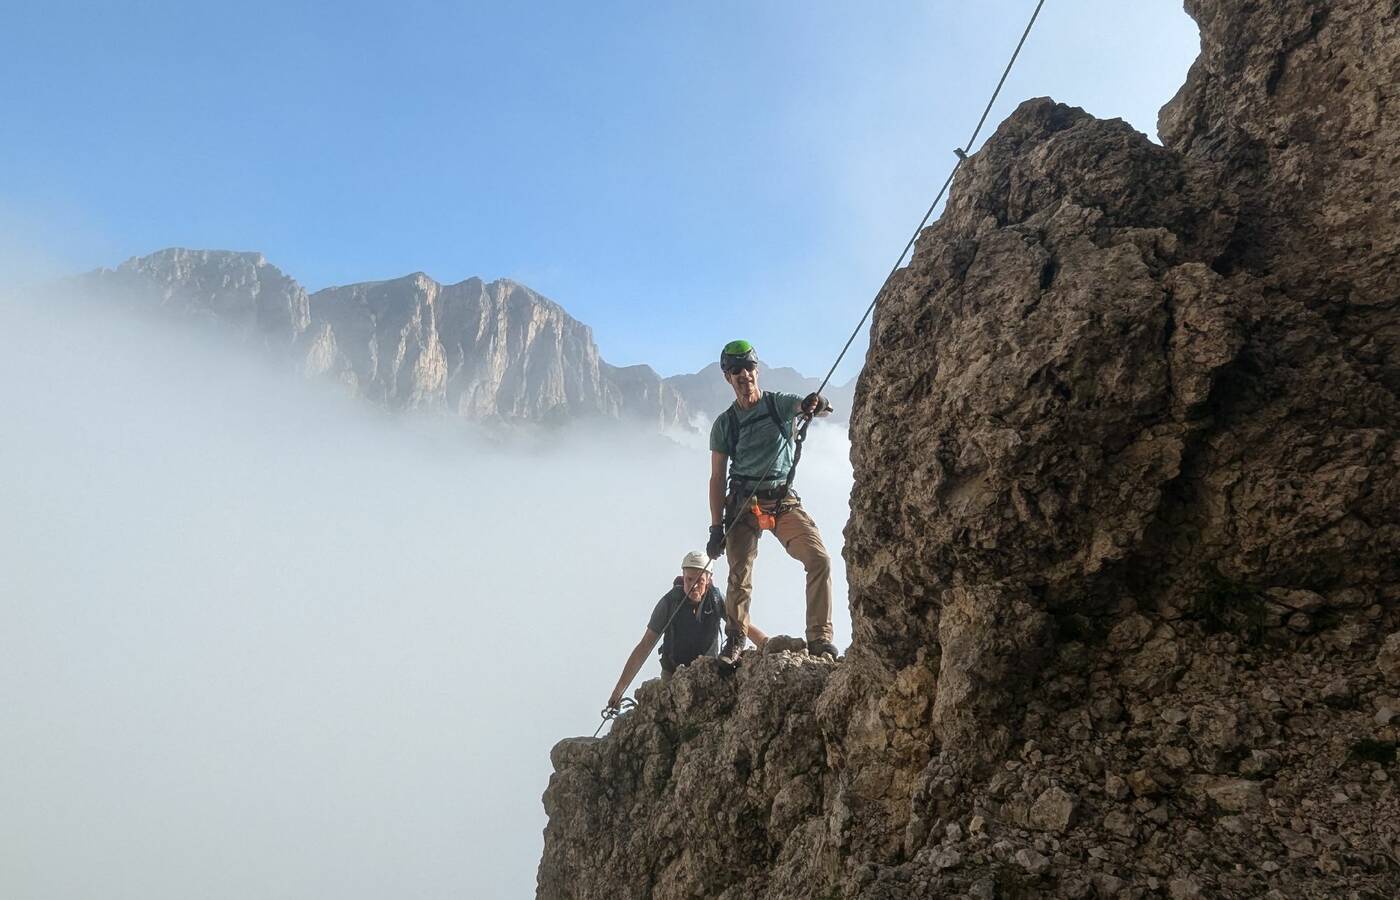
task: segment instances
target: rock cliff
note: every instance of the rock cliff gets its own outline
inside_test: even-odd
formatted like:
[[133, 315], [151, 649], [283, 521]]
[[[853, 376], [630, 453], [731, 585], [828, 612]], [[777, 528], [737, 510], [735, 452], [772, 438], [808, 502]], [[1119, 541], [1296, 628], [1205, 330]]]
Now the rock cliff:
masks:
[[[504, 279], [488, 283], [476, 278], [444, 286], [421, 272], [391, 280], [328, 288], [311, 294], [258, 253], [171, 248], [73, 279], [77, 292], [200, 327], [212, 334], [256, 346], [313, 378], [327, 378], [342, 385], [350, 394], [391, 410], [436, 409], [474, 421], [559, 422], [590, 418], [619, 419], [662, 430], [688, 426], [695, 415], [711, 419], [733, 401], [717, 362], [696, 373], [663, 378], [647, 364], [616, 368], [601, 358], [590, 329], [555, 303], [523, 285]], [[787, 367], [762, 367], [764, 388], [801, 394], [815, 391], [821, 382]], [[838, 422], [848, 420], [854, 382], [827, 387]]]
[[555, 422], [599, 417], [641, 422], [662, 429], [687, 423], [690, 416], [682, 396], [647, 365], [617, 369], [601, 359], [589, 327], [571, 317], [563, 308], [525, 286], [504, 279], [488, 283], [476, 278], [444, 286], [420, 272], [393, 280], [328, 288], [310, 295], [260, 254], [175, 248], [130, 260], [113, 270], [99, 270], [76, 279], [78, 291], [116, 299], [137, 309], [200, 324], [215, 333], [258, 346], [310, 376], [334, 380], [355, 396], [392, 410], [441, 410], [473, 420]]
[[103, 297], [143, 310], [156, 310], [165, 315], [268, 348], [289, 348], [306, 330], [310, 321], [310, 304], [306, 291], [258, 253], [189, 250], [174, 248], [127, 261], [113, 270], [99, 270], [78, 278], [75, 284], [80, 291], [100, 291]]
[[1400, 767], [1400, 381], [1400, 3], [1288, 0], [1267, 4], [1188, 0], [1202, 33], [1202, 52], [1180, 94], [1162, 111], [1162, 147], [1129, 128], [1044, 99], [1025, 102], [958, 174], [947, 208], [878, 304], [851, 422], [855, 482], [846, 550], [855, 643], [835, 666], [789, 651], [748, 655], [733, 678], [704, 663], [639, 691], [640, 705], [601, 740], [571, 739], [556, 746], [538, 896], [544, 900], [620, 898], [1211, 897], [1391, 897], [1400, 895]]
[[[662, 378], [649, 366], [614, 367], [601, 358], [589, 327], [570, 316], [562, 307], [523, 285], [504, 279], [488, 283], [476, 278], [444, 286], [421, 272], [391, 280], [328, 288], [311, 294], [258, 253], [171, 248], [75, 279], [78, 291], [178, 320], [259, 348], [290, 362], [307, 377], [333, 379], [353, 395], [391, 410], [437, 409], [472, 420], [558, 422], [589, 418], [620, 419], [663, 430], [688, 424], [696, 414], [712, 419], [733, 400], [716, 362], [697, 373]], [[764, 367], [763, 385], [768, 389], [806, 394], [821, 383], [786, 367]], [[848, 419], [854, 383], [828, 387], [838, 422]]]
[[[661, 430], [687, 426], [695, 414], [711, 419], [733, 402], [717, 362], [696, 373], [663, 378], [648, 365], [614, 367], [601, 358], [590, 329], [555, 303], [523, 285], [504, 279], [488, 283], [476, 278], [444, 286], [421, 272], [391, 280], [328, 288], [311, 294], [258, 253], [171, 248], [73, 279], [76, 291], [180, 321], [267, 351], [309, 377], [333, 379], [352, 395], [393, 410], [437, 409], [472, 420], [556, 422], [599, 417], [640, 423]], [[806, 395], [821, 383], [787, 367], [762, 367], [764, 388]], [[854, 382], [827, 387], [839, 422], [848, 419]]]

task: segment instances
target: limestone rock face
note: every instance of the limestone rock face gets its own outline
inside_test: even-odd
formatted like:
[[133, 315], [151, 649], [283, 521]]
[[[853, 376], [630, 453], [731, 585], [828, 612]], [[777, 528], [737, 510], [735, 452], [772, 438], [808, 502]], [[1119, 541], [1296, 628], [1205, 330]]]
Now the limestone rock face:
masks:
[[393, 280], [328, 288], [310, 295], [259, 254], [173, 249], [128, 261], [114, 270], [99, 270], [77, 279], [78, 291], [116, 298], [138, 309], [205, 325], [211, 333], [262, 346], [309, 377], [334, 380], [355, 396], [391, 410], [438, 410], [473, 420], [559, 422], [596, 418], [642, 422], [659, 430], [687, 424], [689, 416], [683, 397], [647, 366], [616, 368], [601, 359], [590, 329], [552, 301], [509, 279], [486, 283], [476, 278], [444, 286], [421, 272]]
[[570, 317], [562, 308], [527, 288], [510, 281], [484, 283], [478, 278], [444, 288], [441, 321], [449, 369], [447, 401], [454, 410], [470, 417], [530, 418], [532, 410], [549, 409], [553, 415], [617, 413], [617, 406], [607, 407], [599, 354], [588, 327]]
[[[539, 897], [611, 897], [604, 859], [623, 848], [647, 861], [652, 897], [1388, 897], [1400, 894], [1397, 732], [1390, 636], [1400, 628], [1400, 368], [1395, 349], [1400, 312], [1400, 142], [1400, 8], [1392, 2], [1196, 2], [1187, 4], [1202, 26], [1202, 53], [1180, 95], [1162, 112], [1163, 147], [1128, 128], [1044, 99], [1025, 102], [959, 172], [947, 208], [879, 302], [850, 423], [855, 482], [845, 548], [855, 642], [815, 696], [794, 690], [786, 715], [820, 728], [823, 768], [796, 826], [749, 814], [720, 837], [689, 840], [678, 864], [655, 825], [685, 811], [710, 819], [717, 799], [680, 800], [697, 769], [720, 781], [733, 777], [734, 756], [702, 750], [738, 724], [689, 718], [657, 687], [618, 729], [637, 747], [668, 729], [696, 729], [691, 756], [653, 782], [615, 780], [634, 761], [607, 737], [586, 760], [557, 757]], [[809, 855], [807, 868], [782, 863], [762, 885], [726, 855], [734, 845], [767, 844], [773, 862]], [[768, 783], [788, 762], [773, 750], [745, 761], [745, 784]], [[571, 849], [576, 817], [592, 814], [588, 858]], [[681, 865], [709, 870], [703, 886], [666, 880]], [[622, 792], [630, 813], [601, 804]]]
[[313, 321], [335, 339], [330, 364], [324, 367], [318, 348], [309, 348], [307, 366], [332, 374], [356, 394], [388, 408], [409, 409], [440, 405], [443, 401], [447, 370], [444, 348], [438, 332], [437, 310], [443, 287], [419, 272], [402, 279], [326, 289], [311, 295]]
[[168, 316], [202, 325], [222, 333], [232, 333], [240, 340], [272, 348], [289, 347], [307, 328], [310, 321], [309, 299], [304, 289], [259, 254], [170, 248], [145, 257], [131, 259], [112, 271], [100, 270], [78, 279], [79, 289], [100, 289], [118, 300], [139, 307], [155, 307]]
[[653, 422], [658, 429], [668, 429], [687, 422], [694, 409], [687, 404], [685, 397], [671, 385], [669, 379], [662, 379], [656, 371], [647, 365], [616, 367], [600, 361], [600, 370], [606, 388], [606, 396], [608, 409], [615, 409], [621, 418]]
[[[590, 328], [569, 315], [562, 307], [524, 285], [505, 279], [487, 283], [476, 277], [444, 286], [421, 272], [395, 279], [326, 288], [311, 295], [258, 253], [173, 248], [126, 261], [114, 270], [98, 270], [73, 280], [80, 293], [116, 299], [137, 309], [205, 327], [210, 333], [261, 347], [307, 376], [339, 382], [352, 395], [392, 410], [438, 410], [476, 421], [561, 423], [581, 419], [618, 419], [662, 430], [688, 427], [697, 414], [713, 420], [734, 400], [716, 362], [699, 372], [662, 378], [650, 365], [615, 367], [601, 358]], [[805, 377], [791, 368], [764, 366], [761, 384], [766, 389], [804, 395], [817, 389], [821, 379]], [[846, 423], [852, 406], [853, 382], [825, 388], [836, 410], [830, 421]]]
[[1218, 165], [1223, 183], [1238, 192], [1245, 211], [1226, 263], [1227, 270], [1248, 269], [1326, 318], [1350, 364], [1395, 392], [1400, 391], [1400, 248], [1400, 36], [1400, 11], [1393, 2], [1315, 0], [1245, 5], [1218, 0], [1187, 0], [1186, 7], [1201, 25], [1204, 48], [1179, 95], [1162, 111], [1158, 128], [1168, 146], [1192, 158]]
[[737, 675], [723, 673], [719, 662], [706, 659], [680, 669], [671, 683], [649, 682], [639, 691], [639, 708], [621, 718], [606, 739], [578, 738], [560, 742], [551, 755], [557, 774], [543, 800], [550, 817], [539, 883], [540, 896], [554, 898], [610, 897], [619, 900], [704, 896], [808, 898], [817, 880], [825, 834], [821, 799], [829, 790], [823, 735], [813, 708], [835, 664], [788, 652], [765, 655], [750, 651]]

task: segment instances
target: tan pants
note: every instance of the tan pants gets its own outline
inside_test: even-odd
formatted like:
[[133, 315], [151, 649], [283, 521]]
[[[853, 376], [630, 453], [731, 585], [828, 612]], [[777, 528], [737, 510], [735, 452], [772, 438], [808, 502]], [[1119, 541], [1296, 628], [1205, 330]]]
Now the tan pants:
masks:
[[[779, 505], [776, 501], [760, 504], [767, 514], [778, 510], [774, 533], [788, 554], [802, 563], [806, 572], [806, 640], [832, 640], [830, 558], [815, 524], [795, 497], [788, 497]], [[726, 556], [729, 567], [728, 586], [726, 597], [726, 635], [746, 634], [749, 628], [753, 565], [756, 558], [761, 534], [751, 512], [746, 510], [729, 530], [726, 539]]]

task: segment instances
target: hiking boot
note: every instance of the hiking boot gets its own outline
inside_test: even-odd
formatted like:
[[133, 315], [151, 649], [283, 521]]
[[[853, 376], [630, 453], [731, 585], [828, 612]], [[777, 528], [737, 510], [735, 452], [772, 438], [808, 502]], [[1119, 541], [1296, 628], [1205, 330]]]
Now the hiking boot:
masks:
[[834, 644], [828, 641], [818, 640], [807, 642], [807, 649], [809, 654], [814, 657], [828, 655], [835, 661], [839, 656], [839, 650]]
[[733, 635], [726, 638], [718, 659], [727, 666], [736, 666], [747, 643], [746, 637], [742, 635]]

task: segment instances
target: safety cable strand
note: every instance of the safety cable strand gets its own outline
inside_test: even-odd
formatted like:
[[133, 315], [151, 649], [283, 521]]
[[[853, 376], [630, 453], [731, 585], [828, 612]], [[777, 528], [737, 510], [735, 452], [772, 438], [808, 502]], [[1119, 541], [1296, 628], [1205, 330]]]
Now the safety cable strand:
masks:
[[[966, 150], [960, 149], [956, 151], [958, 159], [938, 193], [903, 249], [895, 263], [819, 387], [816, 393], [821, 394], [889, 284], [940, 202], [950, 187], [959, 168], [966, 158]], [[978, 136], [1028, 37], [1045, 1], [1038, 0], [1036, 7], [993, 92], [966, 146], [970, 148]], [[767, 479], [783, 450], [787, 446], [791, 446], [796, 433], [789, 437], [785, 447], [780, 447], [770, 462], [763, 480]], [[756, 496], [760, 479], [736, 514], [741, 517]], [[706, 566], [706, 572], [713, 563], [712, 559]], [[801, 432], [805, 438], [805, 424]], [[809, 423], [811, 416], [804, 413]]]
[[1039, 0], [1030, 19], [965, 147], [954, 150], [958, 158], [943, 185], [883, 282], [816, 392], [824, 390], [894, 276], [948, 189], [985, 123], [1019, 55], [1046, 0]]
[[[965, 160], [982, 129], [1037, 19], [1045, 0], [1038, 0], [1030, 19], [965, 147], [954, 150], [957, 160], [944, 183], [908, 241], [818, 388], [816, 393], [820, 394], [827, 386], [841, 362], [868, 319], [907, 255], [951, 185], [957, 172]], [[737, 513], [740, 518], [756, 496], [759, 484], [767, 479], [783, 450], [794, 443], [795, 431], [789, 435], [784, 447], [779, 448], [770, 462], [763, 479], [759, 480]], [[615, 718], [629, 706], [611, 712], [606, 708], [598, 730], [611, 718]], [[673, 611], [666, 625], [668, 630], [680, 607]], [[715, 560], [710, 558], [702, 571], [708, 573]], [[804, 413], [809, 424], [812, 417]], [[806, 429], [804, 424], [802, 434], [804, 438]]]

